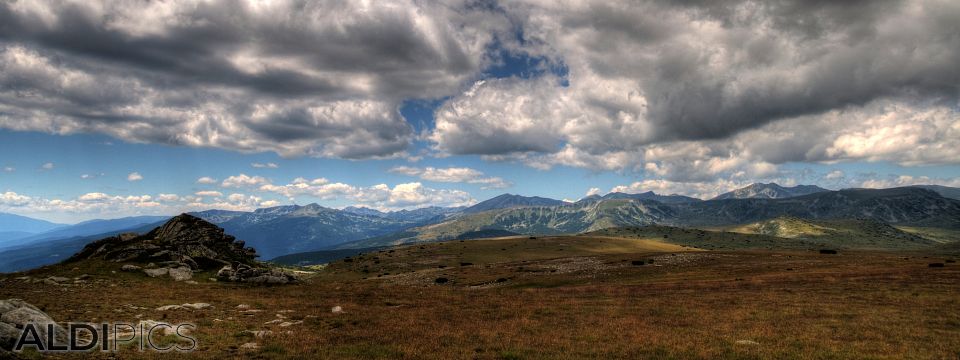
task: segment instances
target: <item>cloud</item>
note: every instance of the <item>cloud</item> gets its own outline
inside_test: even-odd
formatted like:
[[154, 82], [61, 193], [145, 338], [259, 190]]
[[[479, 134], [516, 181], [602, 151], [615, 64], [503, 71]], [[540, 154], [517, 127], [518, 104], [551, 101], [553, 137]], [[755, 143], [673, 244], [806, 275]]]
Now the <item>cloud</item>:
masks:
[[127, 180], [132, 182], [137, 181], [139, 181], [143, 179], [143, 176], [141, 175], [137, 172], [132, 172], [134, 173], [130, 173], [127, 177]]
[[236, 188], [245, 187], [255, 187], [271, 183], [266, 178], [259, 176], [249, 176], [245, 174], [241, 174], [236, 176], [231, 176], [224, 180], [221, 184], [221, 186], [226, 187], [232, 187]]
[[278, 167], [280, 166], [275, 163], [270, 162], [266, 163], [251, 163], [251, 166], [255, 168], [269, 168], [273, 169], [280, 168]]
[[160, 194], [157, 196], [157, 200], [163, 202], [175, 202], [180, 200], [181, 199], [179, 195], [173, 194]]
[[41, 170], [48, 171], [54, 169], [55, 165], [51, 162], [48, 162], [41, 165]]
[[713, 181], [691, 182], [679, 182], [660, 179], [648, 179], [640, 181], [634, 182], [628, 185], [622, 185], [613, 187], [609, 192], [634, 193], [640, 193], [651, 191], [663, 195], [669, 195], [676, 194], [693, 197], [701, 199], [710, 199], [726, 192], [749, 185], [747, 182], [741, 182], [719, 179]]
[[950, 178], [933, 178], [925, 176], [892, 175], [885, 179], [881, 178], [874, 178], [862, 181], [858, 186], [866, 188], [887, 188], [908, 186], [917, 185], [939, 185], [953, 187], [960, 187], [960, 177]]
[[417, 177], [427, 181], [481, 184], [483, 189], [498, 188], [506, 188], [512, 186], [512, 184], [499, 177], [485, 177], [483, 172], [475, 169], [463, 167], [438, 168], [430, 167], [421, 168], [404, 166], [398, 166], [388, 170], [391, 172]]
[[5, 166], [3, 169], [3, 171], [9, 173], [17, 171], [15, 170], [17, 169], [11, 166]]
[[198, 191], [193, 194], [199, 197], [213, 197], [218, 198], [223, 196], [224, 195], [220, 192], [216, 191]]
[[599, 195], [601, 192], [601, 190], [600, 189], [596, 187], [592, 187], [586, 192], [585, 196], [587, 197], [595, 195]]
[[940, 1], [848, 3], [773, 2], [735, 1], [731, 3], [609, 2], [585, 1], [565, 3], [506, 1], [503, 8], [520, 19], [526, 46], [510, 50], [543, 59], [566, 70], [525, 78], [485, 79], [446, 101], [436, 112], [436, 127], [426, 136], [440, 154], [479, 154], [492, 161], [517, 161], [542, 170], [561, 165], [604, 171], [637, 171], [675, 181], [704, 181], [716, 176], [768, 176], [786, 162], [889, 161], [907, 166], [959, 163], [960, 116], [957, 112], [960, 50], [952, 25], [960, 15], [960, 5]]
[[29, 203], [32, 199], [31, 197], [18, 194], [14, 192], [8, 191], [0, 194], [0, 204], [9, 207], [18, 207], [23, 206]]
[[215, 179], [210, 177], [201, 177], [196, 180], [196, 183], [201, 184], [215, 184], [219, 181]]
[[825, 175], [824, 179], [831, 180], [840, 180], [844, 178], [845, 177], [845, 173], [843, 171], [839, 170], [834, 170]]
[[59, 4], [0, 2], [0, 15], [5, 25], [0, 31], [0, 128], [60, 133], [101, 132], [125, 141], [222, 148], [247, 152], [273, 151], [284, 156], [318, 156], [348, 158], [398, 157], [413, 141], [413, 131], [396, 110], [407, 98], [439, 98], [453, 93], [493, 62], [487, 52], [497, 40], [515, 42], [510, 20], [502, 11], [457, 0], [428, 4], [410, 0], [386, 4], [328, 1], [308, 2], [278, 1], [252, 3], [228, 1], [99, 4], [79, 1]]
[[420, 182], [398, 184], [391, 188], [385, 184], [381, 184], [365, 187], [339, 183], [332, 183], [323, 177], [310, 180], [303, 178], [296, 178], [291, 183], [283, 185], [266, 184], [260, 187], [260, 191], [280, 194], [292, 200], [304, 196], [326, 200], [342, 200], [382, 210], [393, 210], [417, 208], [427, 206], [465, 206], [477, 202], [469, 193], [459, 190], [436, 189], [425, 187]]
[[42, 215], [76, 219], [86, 219], [98, 217], [110, 218], [137, 215], [171, 215], [185, 212], [218, 209], [241, 211], [249, 211], [262, 207], [276, 206], [279, 202], [257, 196], [233, 193], [225, 198], [219, 196], [209, 202], [201, 196], [180, 196], [175, 194], [141, 195], [131, 195], [123, 196], [97, 192], [84, 194], [72, 199], [33, 197], [9, 191], [0, 194], [0, 211], [13, 211], [21, 214]]

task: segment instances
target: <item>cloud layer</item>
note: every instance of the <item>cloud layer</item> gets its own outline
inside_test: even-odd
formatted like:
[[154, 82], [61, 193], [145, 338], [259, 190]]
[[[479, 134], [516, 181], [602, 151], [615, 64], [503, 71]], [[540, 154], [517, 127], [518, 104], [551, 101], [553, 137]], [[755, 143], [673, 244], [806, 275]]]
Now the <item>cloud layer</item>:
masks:
[[255, 2], [215, 1], [200, 3], [181, 1], [151, 2], [122, 1], [0, 2], [0, 122], [0, 126], [17, 130], [37, 130], [57, 133], [100, 132], [128, 141], [218, 147], [242, 151], [272, 151], [288, 156], [318, 156], [360, 158], [391, 156], [403, 152], [412, 140], [412, 129], [399, 115], [397, 107], [403, 99], [440, 97], [451, 94], [488, 64], [486, 50], [500, 30], [509, 28], [504, 17], [481, 7], [455, 1], [434, 6], [406, 0], [389, 4], [330, 1], [309, 2], [289, 1]]
[[[565, 166], [642, 174], [641, 185], [668, 190], [678, 183], [694, 194], [714, 193], [713, 188], [785, 177], [781, 164], [797, 162], [886, 161], [905, 166], [960, 165], [960, 2], [946, 0], [882, 1], [573, 1], [505, 0], [494, 3], [453, 0], [433, 2], [288, 1], [252, 2], [217, 0], [200, 3], [181, 1], [149, 2], [109, 0], [50, 2], [26, 1], [0, 2], [0, 128], [66, 134], [95, 131], [128, 141], [308, 156], [360, 159], [402, 157], [416, 144], [430, 156], [479, 155], [489, 161], [517, 161], [538, 169]], [[484, 188], [503, 188], [510, 183], [469, 168], [402, 167], [393, 170], [425, 181], [481, 184]], [[279, 195], [306, 185], [315, 191], [357, 195], [384, 190], [310, 181], [278, 185], [250, 176], [225, 178], [220, 185], [233, 188], [273, 186]], [[405, 100], [439, 100], [434, 120], [416, 132], [398, 110]], [[489, 77], [505, 54], [531, 61], [530, 76]], [[430, 198], [431, 191], [394, 187], [389, 192], [414, 192]], [[444, 192], [446, 203], [463, 203], [467, 199]], [[250, 163], [253, 168], [277, 168], [274, 163]]]

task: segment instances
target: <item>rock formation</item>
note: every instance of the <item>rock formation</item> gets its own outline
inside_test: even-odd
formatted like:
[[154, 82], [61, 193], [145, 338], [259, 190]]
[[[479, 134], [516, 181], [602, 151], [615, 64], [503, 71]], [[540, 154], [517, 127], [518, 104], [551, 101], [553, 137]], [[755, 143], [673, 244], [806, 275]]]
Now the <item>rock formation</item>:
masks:
[[67, 331], [46, 314], [38, 308], [20, 299], [9, 299], [7, 300], [0, 300], [0, 357], [4, 356], [5, 352], [12, 351], [14, 346], [21, 335], [22, 331], [26, 325], [32, 323], [36, 325], [35, 329], [37, 330], [42, 342], [46, 343], [48, 324], [53, 324], [55, 342], [62, 344], [67, 340]]
[[245, 246], [244, 242], [224, 233], [223, 229], [200, 218], [187, 214], [182, 214], [173, 218], [163, 225], [143, 235], [127, 234], [106, 238], [89, 244], [67, 261], [78, 261], [88, 259], [98, 259], [120, 263], [127, 263], [119, 269], [126, 272], [143, 272], [151, 277], [169, 277], [177, 281], [191, 280], [194, 272], [201, 271], [219, 271], [224, 274], [224, 269], [231, 269], [232, 275], [218, 276], [219, 280], [258, 283], [283, 284], [295, 281], [295, 277], [281, 271], [268, 268], [256, 261], [256, 250]]

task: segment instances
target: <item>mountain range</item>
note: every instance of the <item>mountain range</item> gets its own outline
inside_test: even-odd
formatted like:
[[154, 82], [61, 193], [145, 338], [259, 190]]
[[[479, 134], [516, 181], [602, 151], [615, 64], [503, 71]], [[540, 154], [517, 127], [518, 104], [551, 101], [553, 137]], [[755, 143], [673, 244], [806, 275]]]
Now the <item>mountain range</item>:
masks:
[[[270, 207], [249, 212], [220, 210], [201, 211], [192, 214], [219, 226], [258, 250], [263, 259], [310, 251], [378, 247], [406, 243], [482, 237], [490, 235], [583, 233], [606, 228], [658, 224], [662, 225], [703, 228], [754, 223], [786, 216], [807, 220], [868, 219], [892, 225], [925, 228], [960, 229], [960, 188], [924, 186], [883, 189], [850, 189], [832, 191], [813, 186], [782, 187], [776, 184], [755, 184], [707, 201], [680, 195], [661, 195], [651, 192], [631, 194], [617, 192], [590, 196], [573, 203], [546, 198], [504, 194], [465, 208], [432, 207], [386, 212], [363, 207], [327, 208], [316, 204]], [[91, 241], [125, 232], [144, 232], [168, 220], [167, 216], [143, 217], [90, 221], [73, 225], [55, 224], [12, 215], [0, 230], [16, 229], [47, 230], [37, 233], [30, 233], [0, 244], [5, 256], [0, 257], [0, 272], [19, 270], [56, 262], [80, 249]]]
[[729, 192], [719, 195], [711, 200], [738, 199], [755, 199], [759, 198], [772, 199], [779, 199], [800, 196], [829, 191], [829, 190], [813, 185], [799, 185], [791, 187], [784, 187], [774, 183], [757, 183]]

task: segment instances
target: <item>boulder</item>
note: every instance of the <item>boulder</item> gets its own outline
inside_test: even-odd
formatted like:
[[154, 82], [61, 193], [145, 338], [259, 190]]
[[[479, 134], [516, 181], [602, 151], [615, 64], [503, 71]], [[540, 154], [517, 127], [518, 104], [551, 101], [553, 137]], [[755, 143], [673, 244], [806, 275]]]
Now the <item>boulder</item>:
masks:
[[190, 267], [184, 266], [177, 268], [170, 268], [168, 273], [171, 278], [176, 281], [183, 281], [192, 279], [193, 272]]
[[[54, 324], [55, 340], [59, 342], [64, 342], [67, 338], [67, 331], [46, 314], [32, 306], [23, 305], [13, 310], [4, 312], [0, 318], [0, 322], [17, 329], [16, 336], [19, 337], [21, 328], [22, 330], [26, 325], [31, 323], [36, 325], [36, 329], [44, 342], [47, 338], [47, 330], [48, 324]], [[26, 304], [19, 300], [13, 303]], [[6, 339], [0, 339], [0, 342], [6, 342]]]
[[14, 326], [6, 323], [0, 322], [0, 349], [11, 351], [14, 346], [20, 335], [20, 330]]
[[217, 274], [217, 280], [221, 281], [242, 282], [256, 284], [263, 284], [276, 285], [292, 283], [297, 281], [296, 275], [277, 269], [254, 267], [243, 264], [236, 264], [232, 266], [228, 265], [220, 269]]
[[160, 277], [165, 276], [169, 274], [170, 270], [169, 268], [160, 268], [156, 269], [145, 269], [143, 270], [145, 274], [151, 277]]

